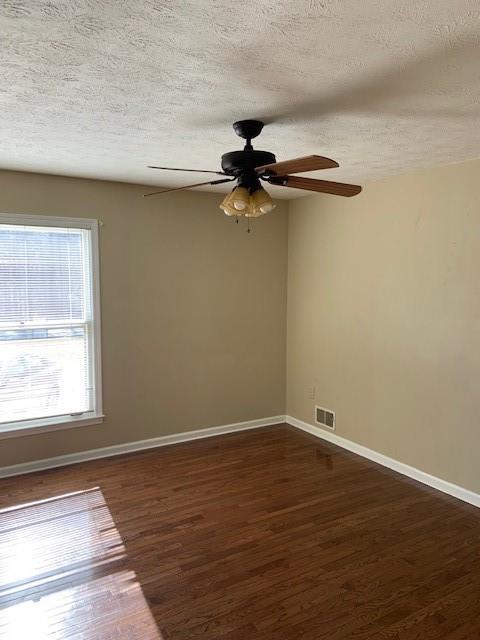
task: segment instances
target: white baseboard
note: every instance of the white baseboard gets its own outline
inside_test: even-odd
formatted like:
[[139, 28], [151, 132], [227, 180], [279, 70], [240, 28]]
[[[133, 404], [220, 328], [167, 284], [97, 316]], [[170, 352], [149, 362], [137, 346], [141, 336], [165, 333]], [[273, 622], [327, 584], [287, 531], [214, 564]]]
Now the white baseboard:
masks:
[[290, 416], [281, 415], [265, 418], [201, 429], [116, 445], [23, 463], [0, 468], [0, 478], [8, 477], [65, 466], [77, 463], [160, 447], [205, 438], [278, 424], [285, 423], [368, 459], [470, 504], [480, 507], [480, 495], [462, 487], [446, 481], [384, 455], [352, 441]]
[[190, 431], [181, 433], [162, 436], [150, 439], [126, 443], [85, 451], [28, 462], [0, 468], [0, 478], [8, 477], [65, 466], [77, 463], [129, 453], [204, 438], [268, 426], [285, 422], [285, 415], [271, 417]]
[[345, 449], [375, 462], [420, 482], [475, 506], [480, 507], [480, 495], [462, 487], [436, 477], [370, 449], [364, 446], [322, 429], [287, 415], [285, 419], [288, 424], [334, 444]]

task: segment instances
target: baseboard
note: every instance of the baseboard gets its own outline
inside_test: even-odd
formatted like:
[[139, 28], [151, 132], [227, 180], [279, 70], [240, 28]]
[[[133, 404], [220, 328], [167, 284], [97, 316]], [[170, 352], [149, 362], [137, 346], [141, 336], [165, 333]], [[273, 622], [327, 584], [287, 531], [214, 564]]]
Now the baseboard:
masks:
[[0, 468], [0, 479], [69, 465], [134, 452], [205, 438], [278, 424], [285, 422], [290, 425], [354, 453], [461, 500], [480, 508], [480, 495], [460, 486], [454, 484], [398, 461], [357, 443], [290, 416], [279, 415], [260, 419], [201, 429], [149, 439], [116, 445], [28, 462]]
[[77, 463], [160, 447], [189, 441], [273, 425], [285, 422], [285, 416], [282, 415], [201, 429], [144, 440], [126, 443], [85, 451], [28, 462], [0, 468], [0, 478], [8, 477], [65, 466]]
[[393, 470], [454, 497], [478, 507], [480, 507], [480, 495], [460, 486], [454, 484], [398, 461], [368, 448], [364, 446], [322, 429], [287, 415], [285, 419], [288, 424], [345, 449]]

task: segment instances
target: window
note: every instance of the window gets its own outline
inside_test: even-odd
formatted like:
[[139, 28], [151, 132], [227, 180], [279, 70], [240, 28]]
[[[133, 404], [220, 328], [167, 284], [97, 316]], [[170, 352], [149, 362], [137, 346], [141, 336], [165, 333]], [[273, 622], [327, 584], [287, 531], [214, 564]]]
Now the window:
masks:
[[36, 432], [40, 429], [56, 428], [101, 422], [99, 290], [98, 283], [98, 239], [97, 222], [93, 220], [0, 214], [0, 435]]

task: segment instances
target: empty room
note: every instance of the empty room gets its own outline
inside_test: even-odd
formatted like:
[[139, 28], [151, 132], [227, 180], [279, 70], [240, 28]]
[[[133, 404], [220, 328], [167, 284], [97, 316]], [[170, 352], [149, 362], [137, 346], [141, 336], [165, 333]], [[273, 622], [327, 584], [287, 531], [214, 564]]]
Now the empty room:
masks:
[[244, 0], [3, 0], [0, 4], [1, 51], [0, 124], [0, 640], [480, 640], [480, 136], [480, 5], [478, 0]]

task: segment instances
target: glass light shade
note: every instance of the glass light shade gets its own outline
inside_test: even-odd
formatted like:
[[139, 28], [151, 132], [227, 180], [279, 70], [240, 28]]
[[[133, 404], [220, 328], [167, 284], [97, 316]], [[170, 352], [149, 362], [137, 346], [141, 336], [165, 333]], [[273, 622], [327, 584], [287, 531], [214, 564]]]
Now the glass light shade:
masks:
[[239, 186], [234, 189], [232, 193], [233, 207], [238, 211], [243, 211], [249, 207], [250, 203], [250, 195], [248, 190], [244, 187]]
[[236, 209], [233, 203], [234, 193], [235, 189], [227, 195], [219, 206], [224, 212], [228, 216], [239, 216], [243, 215], [243, 212]]
[[258, 217], [263, 214], [259, 213], [261, 212], [255, 212], [255, 211], [252, 204], [250, 204], [249, 208], [243, 212], [244, 216], [248, 218], [251, 218]]
[[251, 196], [251, 208], [252, 212], [251, 217], [257, 217], [267, 213], [273, 210], [276, 206], [270, 196], [265, 189], [261, 188], [254, 192]]

